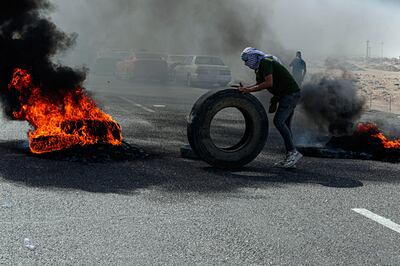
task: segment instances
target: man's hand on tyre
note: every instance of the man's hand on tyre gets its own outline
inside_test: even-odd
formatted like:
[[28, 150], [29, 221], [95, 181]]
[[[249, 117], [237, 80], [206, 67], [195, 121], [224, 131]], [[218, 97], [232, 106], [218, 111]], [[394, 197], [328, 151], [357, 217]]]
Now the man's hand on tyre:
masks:
[[232, 88], [235, 88], [239, 90], [240, 92], [245, 93], [250, 93], [249, 88], [250, 87], [244, 87], [242, 83], [241, 82], [237, 85], [238, 84], [231, 85]]
[[243, 93], [250, 93], [249, 88], [247, 87], [239, 87], [238, 90]]

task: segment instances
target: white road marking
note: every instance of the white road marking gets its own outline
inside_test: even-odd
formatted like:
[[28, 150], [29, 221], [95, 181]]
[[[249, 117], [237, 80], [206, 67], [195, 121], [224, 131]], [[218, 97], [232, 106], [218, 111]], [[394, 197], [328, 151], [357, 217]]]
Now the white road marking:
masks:
[[400, 225], [397, 224], [391, 221], [391, 220], [378, 215], [366, 209], [364, 209], [354, 208], [353, 211], [358, 213], [380, 224], [398, 233], [400, 233]]
[[165, 105], [153, 105], [153, 107], [158, 108], [164, 108], [167, 106]]
[[135, 106], [140, 108], [146, 111], [151, 113], [155, 113], [155, 111], [142, 105], [135, 102], [129, 99], [123, 97], [119, 97], [119, 98], [128, 102], [135, 105]]
[[140, 104], [135, 104], [135, 106], [136, 106], [143, 109], [144, 110], [151, 113], [155, 113], [155, 111], [144, 106]]

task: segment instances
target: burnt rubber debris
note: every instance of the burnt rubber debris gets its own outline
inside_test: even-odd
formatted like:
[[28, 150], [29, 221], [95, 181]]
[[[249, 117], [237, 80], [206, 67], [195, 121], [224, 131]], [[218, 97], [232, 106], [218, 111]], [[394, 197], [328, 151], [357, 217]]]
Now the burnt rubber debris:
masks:
[[117, 146], [106, 143], [99, 143], [91, 145], [82, 146], [78, 145], [63, 150], [42, 154], [34, 154], [32, 155], [38, 158], [42, 158], [51, 160], [64, 161], [84, 163], [106, 163], [115, 162], [134, 161], [148, 158], [149, 154], [147, 154], [144, 150], [140, 148], [123, 141], [121, 145]]
[[323, 147], [312, 146], [306, 147], [297, 147], [304, 155], [312, 157], [334, 158], [353, 159], [374, 160], [395, 163], [400, 163], [400, 138], [391, 139], [385, 136], [383, 132], [379, 129], [377, 125], [373, 123], [359, 123], [353, 135], [337, 136], [332, 137]]

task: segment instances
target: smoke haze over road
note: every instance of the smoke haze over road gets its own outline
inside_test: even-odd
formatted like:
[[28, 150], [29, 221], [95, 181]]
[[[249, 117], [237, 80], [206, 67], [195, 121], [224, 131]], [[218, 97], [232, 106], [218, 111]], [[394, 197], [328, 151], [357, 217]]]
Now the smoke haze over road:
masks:
[[71, 32], [77, 32], [79, 37], [75, 51], [71, 54], [70, 59], [78, 63], [88, 63], [98, 49], [106, 47], [129, 49], [140, 49], [176, 53], [206, 53], [238, 56], [243, 48], [251, 45], [275, 54], [288, 61], [294, 50], [302, 50], [305, 57], [314, 58], [342, 55], [364, 55], [365, 40], [371, 40], [372, 55], [380, 55], [380, 42], [385, 42], [385, 56], [400, 56], [400, 38], [397, 33], [400, 26], [400, 18], [398, 14], [400, 7], [397, 1], [357, 0], [308, 0], [302, 1], [286, 0], [274, 1], [250, 0], [246, 1], [238, 0], [203, 1], [187, 0], [117, 0], [113, 1], [103, 0], [51, 0], [56, 6], [56, 11], [53, 16], [57, 25]]
[[[262, 1], [258, 0], [241, 1], [237, 0], [204, 1], [188, 0], [171, 0], [167, 1], [153, 0], [119, 0], [110, 2], [106, 0], [67, 1], [55, 0], [58, 10], [54, 17], [56, 22], [70, 31], [76, 31], [80, 34], [77, 53], [92, 52], [101, 48], [140, 49], [181, 54], [201, 53], [227, 56], [232, 55], [239, 57], [241, 51], [248, 46], [255, 46], [268, 52], [277, 54], [283, 57], [288, 54], [282, 46], [278, 44], [274, 37], [273, 31], [269, 28], [267, 18], [263, 13], [270, 8], [260, 9]], [[85, 58], [81, 55], [76, 58]]]
[[372, 56], [381, 57], [381, 42], [384, 42], [384, 55], [390, 57], [396, 57], [400, 56], [400, 37], [397, 32], [400, 27], [400, 1], [392, 0], [337, 0], [333, 1], [325, 0], [308, 0], [302, 1], [283, 0], [274, 2], [273, 15], [270, 21], [272, 28], [279, 29], [275, 31], [279, 40], [286, 48], [303, 50], [305, 54], [313, 57], [336, 56], [364, 56], [366, 48], [366, 41], [371, 40]]

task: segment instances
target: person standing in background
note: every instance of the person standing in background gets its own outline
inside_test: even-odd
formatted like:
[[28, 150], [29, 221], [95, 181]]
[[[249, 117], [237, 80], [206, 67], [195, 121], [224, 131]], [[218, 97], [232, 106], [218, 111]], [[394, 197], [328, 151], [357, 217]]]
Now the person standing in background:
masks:
[[300, 51], [299, 50], [296, 54], [296, 58], [292, 60], [292, 61], [289, 66], [292, 67], [292, 74], [296, 81], [299, 86], [301, 87], [305, 76], [307, 71], [306, 64], [306, 62], [302, 59], [302, 55]]

